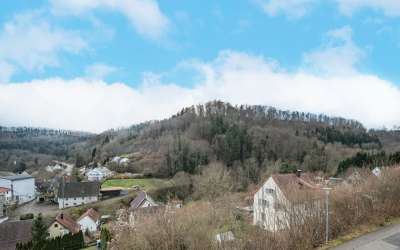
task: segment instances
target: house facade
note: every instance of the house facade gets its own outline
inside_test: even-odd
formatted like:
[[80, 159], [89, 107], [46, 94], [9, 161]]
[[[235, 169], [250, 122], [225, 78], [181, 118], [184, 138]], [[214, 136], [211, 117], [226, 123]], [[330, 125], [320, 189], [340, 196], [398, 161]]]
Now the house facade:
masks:
[[135, 199], [131, 201], [130, 205], [130, 209], [133, 211], [138, 210], [136, 209], [142, 208], [153, 207], [158, 206], [151, 197], [147, 195], [147, 193], [142, 191], [137, 195]]
[[[4, 192], [0, 192], [0, 223], [4, 222], [4, 221], [8, 220], [7, 213], [6, 200]], [[1, 187], [0, 189], [1, 191]]]
[[112, 171], [105, 167], [96, 167], [98, 168], [91, 169], [86, 172], [86, 175], [88, 179], [88, 181], [100, 181], [108, 177], [112, 176]]
[[278, 231], [286, 228], [292, 223], [294, 218], [305, 218], [305, 216], [311, 215], [318, 211], [320, 202], [320, 191], [316, 184], [312, 182], [311, 177], [303, 175], [303, 177], [300, 172], [296, 174], [276, 174], [271, 176], [260, 188], [254, 195], [253, 208], [253, 224], [258, 225], [263, 228], [270, 231]]
[[0, 176], [0, 187], [10, 189], [11, 193], [7, 196], [10, 197], [11, 195], [11, 200], [18, 203], [25, 203], [35, 199], [36, 196], [35, 191], [35, 178], [27, 174], [20, 174], [22, 175], [4, 176]]
[[67, 215], [63, 213], [61, 213], [56, 216], [55, 220], [51, 223], [48, 229], [50, 239], [51, 238], [53, 238], [65, 235], [70, 233], [75, 234], [79, 232], [80, 231], [80, 227], [72, 218]]
[[58, 189], [57, 201], [59, 205], [59, 209], [70, 207], [78, 206], [98, 201], [99, 197], [100, 189], [100, 184], [97, 182], [70, 182], [68, 183], [62, 183]]
[[81, 228], [82, 232], [86, 232], [87, 231], [92, 233], [97, 231], [100, 224], [100, 220], [101, 216], [100, 215], [97, 211], [92, 208], [90, 208], [83, 214], [80, 217], [77, 221], [77, 222], [80, 226], [80, 230]]

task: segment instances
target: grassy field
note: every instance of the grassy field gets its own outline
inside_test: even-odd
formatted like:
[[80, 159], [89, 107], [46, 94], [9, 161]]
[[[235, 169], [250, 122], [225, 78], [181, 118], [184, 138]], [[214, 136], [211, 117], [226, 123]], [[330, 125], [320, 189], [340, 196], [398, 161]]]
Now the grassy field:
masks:
[[150, 179], [114, 179], [105, 181], [102, 185], [102, 188], [120, 187], [123, 188], [130, 188], [134, 186], [140, 186], [142, 190], [148, 191], [153, 190], [159, 188], [168, 186], [172, 184], [171, 181], [160, 179], [152, 178], [148, 178]]

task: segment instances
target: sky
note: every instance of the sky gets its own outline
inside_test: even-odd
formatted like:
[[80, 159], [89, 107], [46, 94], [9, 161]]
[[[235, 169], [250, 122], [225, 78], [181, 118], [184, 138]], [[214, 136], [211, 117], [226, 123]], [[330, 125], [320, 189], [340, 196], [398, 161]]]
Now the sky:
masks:
[[400, 125], [400, 0], [219, 0], [215, 1], [175, 0], [40, 0], [34, 1], [14, 0], [3, 2], [0, 11], [0, 126], [26, 126], [78, 130], [98, 133], [107, 129], [127, 126], [145, 121], [168, 118], [184, 107], [217, 99], [235, 104], [272, 105], [280, 109], [313, 112], [359, 120], [368, 128], [392, 128]]

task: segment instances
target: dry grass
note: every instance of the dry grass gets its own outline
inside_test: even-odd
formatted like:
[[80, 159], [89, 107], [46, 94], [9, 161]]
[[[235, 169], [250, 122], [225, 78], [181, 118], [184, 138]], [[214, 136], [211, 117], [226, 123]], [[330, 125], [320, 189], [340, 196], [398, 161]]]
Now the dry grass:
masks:
[[[184, 207], [173, 212], [160, 212], [150, 215], [140, 217], [136, 219], [134, 229], [114, 230], [114, 238], [111, 249], [140, 249], [149, 250], [158, 249], [163, 250], [182, 249], [211, 249], [292, 250], [314, 249], [323, 245], [325, 237], [325, 210], [323, 201], [318, 209], [312, 206], [300, 212], [294, 209], [287, 209], [286, 213], [288, 224], [286, 229], [275, 233], [269, 232], [248, 224], [235, 208], [239, 201], [229, 197], [218, 198], [215, 203], [200, 201]], [[373, 230], [389, 222], [394, 223], [391, 219], [400, 216], [400, 171], [390, 171], [383, 174], [380, 179], [372, 177], [360, 183], [353, 185], [343, 185], [333, 190], [330, 196], [331, 219], [330, 224], [330, 239], [338, 239], [331, 244], [339, 244], [344, 241]], [[214, 239], [216, 233], [229, 231], [233, 232], [237, 240], [226, 244], [218, 244]]]

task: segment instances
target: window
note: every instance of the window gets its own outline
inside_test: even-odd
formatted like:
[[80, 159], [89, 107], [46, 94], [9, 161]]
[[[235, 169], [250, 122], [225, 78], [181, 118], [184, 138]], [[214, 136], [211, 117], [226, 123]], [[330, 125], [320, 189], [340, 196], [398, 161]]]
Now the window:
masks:
[[263, 199], [259, 199], [258, 201], [259, 205], [260, 205], [264, 207], [269, 207], [269, 203], [268, 200]]
[[54, 224], [54, 227], [57, 228], [58, 226], [58, 224]]
[[261, 220], [263, 221], [267, 220], [266, 219], [265, 213], [261, 213]]
[[76, 200], [76, 197], [74, 197], [74, 200]]
[[265, 191], [267, 194], [274, 194], [275, 192], [275, 190], [270, 188], [266, 188]]

